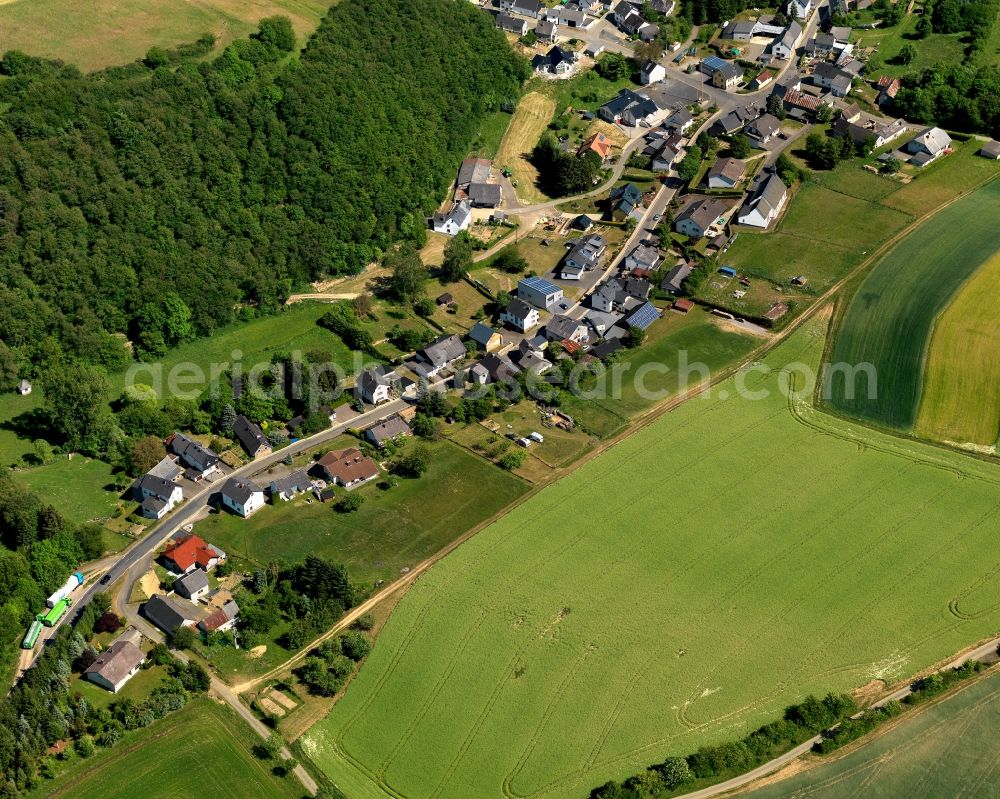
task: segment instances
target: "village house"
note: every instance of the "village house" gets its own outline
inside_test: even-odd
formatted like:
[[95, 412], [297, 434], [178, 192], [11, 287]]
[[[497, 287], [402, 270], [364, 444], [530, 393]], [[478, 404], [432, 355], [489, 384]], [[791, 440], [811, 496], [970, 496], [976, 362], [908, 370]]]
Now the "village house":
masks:
[[713, 86], [724, 89], [731, 89], [737, 86], [742, 79], [744, 74], [743, 69], [733, 62], [714, 56], [708, 56], [699, 63], [699, 70], [710, 77]]
[[793, 57], [796, 51], [798, 41], [802, 34], [802, 27], [798, 22], [793, 20], [784, 31], [781, 36], [772, 43], [770, 52], [773, 57], [783, 60], [787, 60]]
[[733, 189], [743, 177], [745, 172], [745, 165], [742, 160], [731, 158], [719, 158], [708, 171], [707, 184], [709, 188], [720, 189]]
[[768, 113], [765, 113], [749, 124], [746, 129], [748, 135], [762, 144], [766, 144], [780, 132], [780, 121], [774, 116]]
[[783, 105], [786, 110], [790, 112], [790, 116], [797, 117], [808, 117], [815, 116], [821, 103], [819, 98], [796, 89], [792, 88], [788, 88], [783, 96]]
[[250, 457], [254, 459], [265, 457], [272, 454], [272, 446], [260, 427], [242, 414], [237, 416], [236, 420], [233, 426], [233, 435]]
[[621, 90], [618, 95], [598, 108], [598, 117], [612, 124], [620, 123], [628, 126], [651, 125], [661, 111], [656, 103], [650, 99], [627, 88]]
[[928, 127], [904, 145], [903, 151], [911, 156], [909, 162], [919, 167], [925, 166], [950, 150], [952, 143], [950, 136], [939, 127]]
[[273, 503], [276, 498], [285, 501], [289, 501], [298, 494], [308, 491], [311, 486], [311, 482], [305, 470], [298, 470], [285, 477], [272, 480], [269, 487], [269, 491]]
[[694, 238], [700, 238], [706, 235], [717, 223], [719, 219], [729, 208], [727, 204], [717, 199], [709, 198], [693, 203], [675, 218], [675, 230], [684, 235]]
[[633, 214], [642, 204], [642, 193], [634, 184], [628, 183], [613, 190], [609, 195], [610, 206], [609, 215], [613, 221], [623, 221]]
[[677, 295], [681, 294], [683, 290], [683, 283], [694, 269], [693, 265], [685, 262], [675, 265], [667, 274], [660, 285], [660, 289], [671, 293]]
[[832, 127], [832, 134], [837, 137], [850, 136], [855, 145], [864, 146], [881, 147], [906, 132], [908, 128], [905, 120], [901, 118], [887, 121], [880, 118], [870, 117], [866, 118], [857, 107], [852, 105], [835, 121]]
[[398, 415], [394, 415], [373, 425], [365, 430], [364, 437], [370, 443], [379, 448], [385, 447], [386, 443], [401, 437], [412, 436], [412, 431], [408, 424]]
[[534, 70], [538, 72], [546, 72], [558, 75], [565, 75], [572, 71], [575, 65], [575, 55], [570, 51], [566, 50], [555, 44], [547, 53], [534, 55], [531, 63]]
[[540, 310], [551, 311], [563, 301], [563, 291], [550, 281], [534, 276], [530, 276], [519, 281], [517, 289], [517, 297]]
[[507, 306], [501, 314], [500, 321], [522, 332], [527, 332], [539, 324], [540, 319], [538, 310], [519, 298], [515, 297], [509, 301]]
[[815, 85], [828, 89], [836, 97], [846, 97], [852, 85], [852, 76], [848, 73], [834, 65], [826, 62], [822, 62], [816, 65], [813, 74], [813, 81]]
[[787, 7], [787, 15], [791, 18], [804, 19], [808, 18], [813, 9], [812, 0], [789, 0]]
[[613, 327], [621, 321], [623, 314], [619, 312], [607, 310], [599, 310], [593, 307], [584, 315], [584, 320], [591, 328], [597, 337], [602, 337]]
[[390, 400], [393, 389], [398, 383], [398, 375], [391, 366], [379, 365], [363, 370], [358, 378], [356, 386], [356, 393], [363, 402], [373, 405], [377, 405]]
[[199, 628], [203, 633], [218, 632], [225, 632], [232, 629], [238, 620], [240, 610], [238, 605], [234, 600], [230, 600], [224, 603], [222, 607], [212, 613], [197, 624]]
[[344, 450], [328, 452], [317, 461], [317, 466], [327, 480], [335, 483], [349, 490], [354, 488], [378, 477], [379, 473], [377, 465], [370, 457], [366, 456], [358, 449], [353, 447]]
[[428, 377], [433, 377], [446, 368], [466, 357], [467, 353], [465, 346], [457, 335], [452, 334], [442, 336], [429, 345], [416, 351], [416, 359], [427, 366], [425, 370]]
[[879, 91], [876, 102], [880, 107], [890, 104], [897, 94], [901, 87], [901, 83], [899, 79], [891, 76], [881, 76], [876, 83], [876, 87]]
[[470, 369], [469, 374], [470, 381], [483, 385], [490, 383], [510, 383], [514, 382], [519, 371], [507, 356], [503, 356], [492, 353], [484, 357]]
[[714, 136], [731, 135], [741, 130], [750, 122], [757, 118], [760, 112], [756, 105], [750, 105], [737, 108], [715, 121], [709, 129], [709, 133]]
[[500, 12], [496, 18], [496, 26], [500, 29], [514, 34], [519, 37], [526, 34], [528, 27], [527, 21], [504, 12]]
[[774, 79], [773, 73], [765, 69], [760, 72], [750, 83], [748, 87], [751, 91], [759, 91], [770, 85]]
[[191, 571], [175, 580], [173, 584], [173, 589], [176, 594], [193, 602], [208, 594], [210, 589], [209, 583], [206, 572], [200, 569], [195, 569]]
[[662, 261], [662, 257], [657, 247], [646, 244], [638, 244], [625, 259], [625, 268], [629, 270], [641, 269], [648, 271], [652, 271], [656, 269]]
[[568, 341], [584, 345], [588, 340], [587, 325], [581, 321], [565, 315], [556, 315], [547, 323], [545, 328], [546, 338], [550, 341]]
[[756, 22], [752, 20], [733, 20], [723, 30], [720, 38], [735, 41], [749, 41], [755, 33], [756, 27]]
[[217, 547], [206, 542], [197, 535], [191, 534], [174, 539], [173, 543], [163, 552], [161, 558], [164, 566], [171, 572], [179, 575], [188, 573], [196, 568], [200, 568], [207, 572], [213, 569], [226, 558], [226, 553]]
[[165, 441], [168, 451], [178, 456], [180, 461], [185, 468], [184, 476], [193, 481], [199, 481], [213, 474], [218, 471], [219, 458], [217, 454], [181, 433], [174, 433]]
[[544, 7], [539, 0], [500, 0], [500, 6], [501, 10], [510, 12], [531, 18], [538, 18]]
[[251, 480], [244, 478], [230, 478], [225, 483], [220, 492], [221, 504], [243, 518], [248, 517], [265, 505], [265, 497], [263, 489]]
[[468, 228], [472, 217], [470, 204], [464, 200], [453, 204], [449, 211], [435, 213], [431, 223], [434, 231], [445, 235], [454, 236]]
[[521, 371], [536, 374], [541, 374], [552, 368], [554, 364], [548, 360], [526, 340], [523, 340], [515, 350], [509, 354], [510, 361]]
[[819, 32], [811, 39], [807, 43], [805, 48], [806, 54], [811, 57], [824, 59], [834, 52], [834, 48], [836, 42], [832, 34]]
[[757, 179], [750, 193], [746, 202], [739, 212], [737, 217], [739, 224], [748, 225], [760, 228], [767, 228], [778, 215], [782, 209], [787, 199], [787, 189], [777, 174], [766, 175], [762, 173]]
[[478, 348], [490, 353], [501, 348], [502, 344], [502, 339], [501, 335], [497, 330], [482, 322], [477, 322], [469, 332], [469, 339], [475, 343]]
[[611, 140], [603, 133], [598, 132], [586, 139], [580, 146], [577, 151], [577, 156], [581, 157], [589, 153], [593, 153], [597, 155], [602, 164], [607, 161], [611, 154], [613, 144]]
[[113, 693], [117, 693], [140, 669], [145, 660], [145, 655], [136, 644], [122, 636], [105, 649], [83, 673], [85, 679]]
[[193, 606], [189, 603], [183, 603], [165, 596], [157, 594], [141, 605], [140, 610], [143, 616], [153, 624], [164, 632], [170, 634], [182, 627], [190, 627], [195, 625], [199, 615]]
[[579, 280], [584, 272], [599, 268], [602, 264], [607, 252], [607, 242], [603, 237], [597, 234], [587, 234], [575, 242], [566, 256], [562, 264], [560, 276], [565, 280]]
[[654, 61], [650, 60], [645, 63], [640, 70], [639, 75], [641, 84], [646, 85], [663, 80], [666, 76], [666, 70], [664, 66]]
[[174, 482], [157, 476], [151, 473], [147, 473], [133, 483], [132, 489], [135, 499], [140, 502], [140, 513], [143, 517], [157, 520], [161, 519], [183, 500], [183, 491], [181, 486]]

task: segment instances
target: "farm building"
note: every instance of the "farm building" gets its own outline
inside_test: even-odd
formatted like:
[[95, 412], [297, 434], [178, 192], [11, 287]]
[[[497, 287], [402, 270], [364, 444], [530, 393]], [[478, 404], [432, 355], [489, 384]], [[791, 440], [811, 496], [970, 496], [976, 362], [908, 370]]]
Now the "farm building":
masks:
[[477, 345], [477, 348], [490, 352], [497, 350], [502, 346], [502, 338], [500, 333], [492, 327], [482, 322], [477, 322], [469, 332], [469, 339]]

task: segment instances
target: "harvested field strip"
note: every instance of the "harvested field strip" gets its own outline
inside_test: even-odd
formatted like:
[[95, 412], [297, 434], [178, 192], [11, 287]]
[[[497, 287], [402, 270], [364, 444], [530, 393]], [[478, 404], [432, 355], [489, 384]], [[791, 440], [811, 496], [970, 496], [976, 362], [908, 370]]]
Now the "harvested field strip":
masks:
[[842, 371], [833, 375], [827, 401], [837, 411], [896, 429], [910, 430], [914, 423], [920, 395], [924, 359], [934, 319], [977, 268], [1000, 248], [1000, 230], [994, 222], [1000, 215], [1000, 181], [993, 181], [941, 211], [896, 245], [873, 269], [852, 299], [835, 334], [829, 362], [860, 370], [852, 377]]
[[518, 184], [516, 189], [519, 199], [526, 204], [543, 202], [548, 198], [537, 188], [538, 172], [528, 159], [531, 153], [551, 119], [556, 107], [555, 100], [545, 95], [534, 91], [525, 95], [518, 105], [495, 158], [495, 164], [498, 169], [509, 167], [512, 171], [512, 179]]
[[1000, 434], [1000, 316], [996, 312], [997, 298], [1000, 294], [1000, 253], [982, 266], [935, 322], [926, 364], [926, 375], [915, 431], [919, 436], [936, 440], [992, 448]]
[[994, 601], [1000, 545], [994, 532], [1000, 518], [1000, 469], [965, 456], [874, 431], [812, 409], [807, 390], [790, 402], [780, 386], [798, 384], [784, 364], [819, 366], [825, 325], [814, 319], [767, 356], [762, 365], [718, 386], [708, 399], [687, 402], [538, 493], [444, 559], [414, 584], [384, 628], [379, 643], [339, 704], [302, 739], [313, 760], [351, 797], [579, 797], [609, 778], [620, 779], [661, 758], [739, 735], [810, 692], [847, 690], [875, 679], [897, 681], [996, 629], [1000, 617]]

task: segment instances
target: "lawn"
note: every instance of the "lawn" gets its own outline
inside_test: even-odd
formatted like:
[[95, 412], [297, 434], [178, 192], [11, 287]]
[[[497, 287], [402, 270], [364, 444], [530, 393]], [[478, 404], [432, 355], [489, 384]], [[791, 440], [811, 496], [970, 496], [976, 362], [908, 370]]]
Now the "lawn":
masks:
[[7, 425], [17, 417], [37, 408], [42, 403], [41, 391], [36, 391], [24, 397], [15, 393], [0, 394], [0, 465], [7, 466], [12, 465], [25, 455], [32, 451], [32, 442], [30, 438], [22, 437]]
[[549, 198], [537, 187], [538, 172], [528, 159], [531, 153], [551, 119], [556, 107], [555, 99], [539, 92], [531, 92], [523, 96], [516, 109], [494, 159], [496, 166], [500, 169], [509, 168], [519, 199], [526, 204], [542, 202]]
[[[207, 386], [214, 369], [217, 374], [225, 373], [229, 364], [240, 362], [244, 374], [259, 363], [269, 363], [276, 352], [308, 351], [312, 349], [325, 350], [331, 354], [335, 363], [351, 373], [355, 370], [354, 355], [337, 336], [320, 327], [315, 322], [329, 310], [327, 303], [303, 302], [286, 307], [277, 314], [223, 328], [208, 338], [199, 339], [171, 350], [160, 360], [151, 365], [161, 377], [164, 392], [169, 384], [167, 380], [172, 370], [193, 369], [205, 377], [192, 383], [192, 390], [196, 392]], [[135, 382], [152, 384], [151, 372], [138, 366], [132, 367], [136, 373]], [[128, 372], [112, 375], [112, 385], [118, 393], [126, 386]]]
[[737, 267], [740, 271], [787, 285], [790, 278], [800, 274], [807, 276], [815, 291], [823, 291], [835, 283], [879, 243], [912, 221], [912, 216], [870, 201], [838, 192], [817, 183], [807, 183], [801, 187], [790, 203], [789, 208], [773, 233], [741, 231], [725, 256], [725, 261]]
[[352, 581], [366, 590], [378, 579], [393, 580], [403, 567], [413, 567], [480, 522], [520, 497], [529, 485], [459, 447], [444, 441], [428, 443], [432, 454], [431, 465], [426, 474], [416, 479], [401, 479], [395, 487], [384, 491], [373, 482], [354, 490], [365, 498], [361, 509], [349, 515], [336, 512], [331, 504], [307, 503], [305, 497], [265, 508], [246, 520], [227, 514], [215, 514], [197, 525], [198, 534], [232, 554], [263, 565], [273, 560], [296, 564], [312, 553], [345, 563]]
[[251, 754], [251, 747], [260, 741], [231, 711], [205, 699], [199, 699], [143, 730], [129, 734], [116, 746], [87, 760], [72, 758], [63, 772], [53, 781], [43, 781], [31, 797], [55, 799], [101, 796], [105, 799], [131, 799], [138, 796], [148, 799], [174, 799], [178, 797], [211, 796], [217, 799], [247, 799], [252, 796], [297, 799], [302, 795], [301, 785], [292, 777], [280, 779], [272, 774], [273, 761], [260, 761]]
[[949, 697], [906, 716], [890, 730], [879, 735], [843, 757], [811, 763], [812, 768], [747, 794], [748, 799], [837, 799], [863, 796], [867, 799], [935, 799], [939, 797], [985, 796], [994, 792], [996, 781], [996, 741], [1000, 731], [1000, 673], [996, 673], [966, 685]]
[[[405, 596], [343, 700], [302, 739], [311, 758], [353, 799], [399, 795], [410, 797], [526, 796], [579, 798], [609, 778], [621, 779], [648, 764], [741, 734], [780, 715], [786, 705], [812, 692], [845, 691], [878, 678], [892, 684], [998, 629], [1000, 608], [996, 602], [1000, 473], [994, 465], [853, 425], [812, 409], [808, 387], [789, 375], [819, 366], [826, 328], [821, 319], [810, 322], [754, 367], [718, 387], [712, 398], [685, 403], [533, 496], [436, 565]], [[790, 382], [804, 393], [790, 403], [780, 389]]]
[[924, 360], [934, 320], [962, 285], [1000, 246], [1000, 231], [994, 222], [1000, 215], [1000, 181], [994, 181], [937, 213], [888, 252], [867, 276], [848, 305], [833, 341], [830, 362], [874, 370], [876, 386], [871, 386], [872, 378], [847, 381], [843, 372], [832, 379], [827, 399], [832, 409], [896, 429], [909, 430], [914, 425], [920, 394]]
[[918, 435], [931, 439], [991, 447], [996, 444], [1000, 429], [1000, 317], [993, 310], [1000, 291], [1000, 255], [995, 255], [974, 274], [934, 323], [926, 363], [926, 372], [915, 430]]
[[75, 454], [71, 459], [61, 455], [48, 465], [22, 470], [15, 474], [16, 480], [23, 483], [72, 522], [103, 521], [110, 517], [118, 503], [119, 493], [114, 487], [112, 467], [105, 462]]
[[280, 13], [290, 18], [302, 47], [330, 4], [317, 0], [211, 0], [193, 3], [176, 0], [103, 0], [82, 4], [58, 0], [12, 0], [0, 5], [0, 27], [3, 31], [2, 51], [21, 50], [31, 55], [64, 60], [88, 71], [111, 65], [123, 64], [141, 58], [153, 45], [168, 48], [195, 41], [204, 33], [214, 33], [218, 40], [216, 52], [224, 45], [255, 30], [260, 19]]
[[856, 159], [842, 163], [832, 170], [825, 173], [820, 173], [818, 179], [821, 185], [831, 190], [864, 200], [877, 202], [889, 194], [899, 190], [901, 184], [893, 178], [873, 173], [859, 166]]
[[[963, 33], [947, 34], [933, 33], [922, 39], [916, 38], [915, 31], [919, 15], [907, 14], [898, 25], [886, 28], [880, 27], [870, 30], [854, 29], [852, 38], [858, 48], [876, 48], [874, 56], [880, 64], [873, 72], [873, 76], [888, 75], [901, 77], [907, 74], [920, 72], [926, 68], [942, 64], [961, 64], [964, 58], [965, 46], [962, 41]], [[917, 54], [909, 64], [895, 63], [896, 58], [905, 44], [913, 44]]]
[[496, 156], [505, 133], [512, 119], [512, 115], [503, 111], [494, 111], [486, 114], [475, 139], [470, 149], [470, 155], [477, 157], [492, 159]]

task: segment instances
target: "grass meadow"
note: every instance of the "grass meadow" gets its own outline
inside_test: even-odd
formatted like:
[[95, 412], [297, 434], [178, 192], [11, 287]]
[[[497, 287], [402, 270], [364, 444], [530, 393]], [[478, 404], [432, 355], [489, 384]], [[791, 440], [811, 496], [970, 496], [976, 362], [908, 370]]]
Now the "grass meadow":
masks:
[[247, 799], [251, 797], [272, 797], [276, 799], [298, 799], [302, 794], [301, 785], [293, 778], [276, 778], [271, 771], [274, 761], [260, 761], [251, 754], [251, 747], [259, 741], [232, 712], [206, 699], [199, 699], [143, 730], [130, 734], [112, 749], [104, 750], [86, 761], [73, 756], [54, 781], [43, 781], [31, 796], [36, 798], [101, 797], [105, 799], [131, 799], [138, 796], [148, 799], [175, 799], [179, 797], [211, 796], [217, 799]]
[[[711, 399], [687, 402], [530, 498], [436, 565], [404, 597], [346, 696], [301, 741], [310, 758], [353, 799], [388, 796], [426, 797], [517, 796], [578, 798], [610, 778], [620, 779], [655, 761], [745, 733], [809, 693], [848, 690], [876, 679], [892, 684], [996, 630], [1000, 613], [997, 579], [1000, 470], [971, 458], [864, 428], [816, 411], [806, 398], [790, 401], [777, 390], [791, 379], [784, 364], [819, 365], [827, 322], [815, 318], [768, 355], [762, 365], [721, 384]], [[769, 395], [752, 401], [735, 390], [741, 385]]]
[[171, 48], [197, 40], [202, 34], [212, 33], [218, 38], [216, 52], [231, 41], [254, 31], [260, 19], [278, 14], [286, 15], [291, 20], [302, 47], [330, 5], [322, 0], [206, 0], [198, 2], [179, 0], [99, 0], [83, 4], [57, 0], [8, 0], [0, 4], [0, 29], [3, 33], [0, 51], [21, 50], [31, 55], [63, 60], [88, 71], [141, 59], [152, 46]]
[[920, 437], [990, 448], [996, 444], [1000, 430], [1000, 318], [993, 311], [1000, 289], [1000, 255], [993, 255], [966, 284], [934, 323], [926, 363], [926, 372], [915, 431]]
[[890, 729], [865, 742], [863, 746], [827, 762], [811, 763], [810, 769], [746, 794], [747, 799], [834, 799], [863, 796], [867, 799], [936, 799], [940, 797], [986, 796], [995, 793], [997, 762], [994, 745], [1000, 732], [1000, 673], [994, 672], [988, 677], [974, 681], [943, 700], [909, 713]]
[[511, 179], [515, 182], [518, 199], [527, 204], [543, 202], [548, 198], [537, 186], [538, 171], [528, 158], [551, 119], [556, 107], [555, 99], [539, 92], [529, 92], [519, 102], [496, 154], [495, 161], [498, 169], [510, 168], [512, 172]]
[[913, 428], [921, 392], [924, 361], [935, 316], [941, 312], [962, 285], [1000, 246], [1000, 233], [994, 221], [1000, 216], [1000, 181], [993, 181], [938, 213], [897, 244], [871, 271], [847, 306], [832, 345], [830, 361], [835, 364], [872, 364], [877, 376], [877, 389], [871, 392], [864, 381], [846, 381], [842, 375], [833, 379], [829, 401], [833, 409], [902, 431]]

